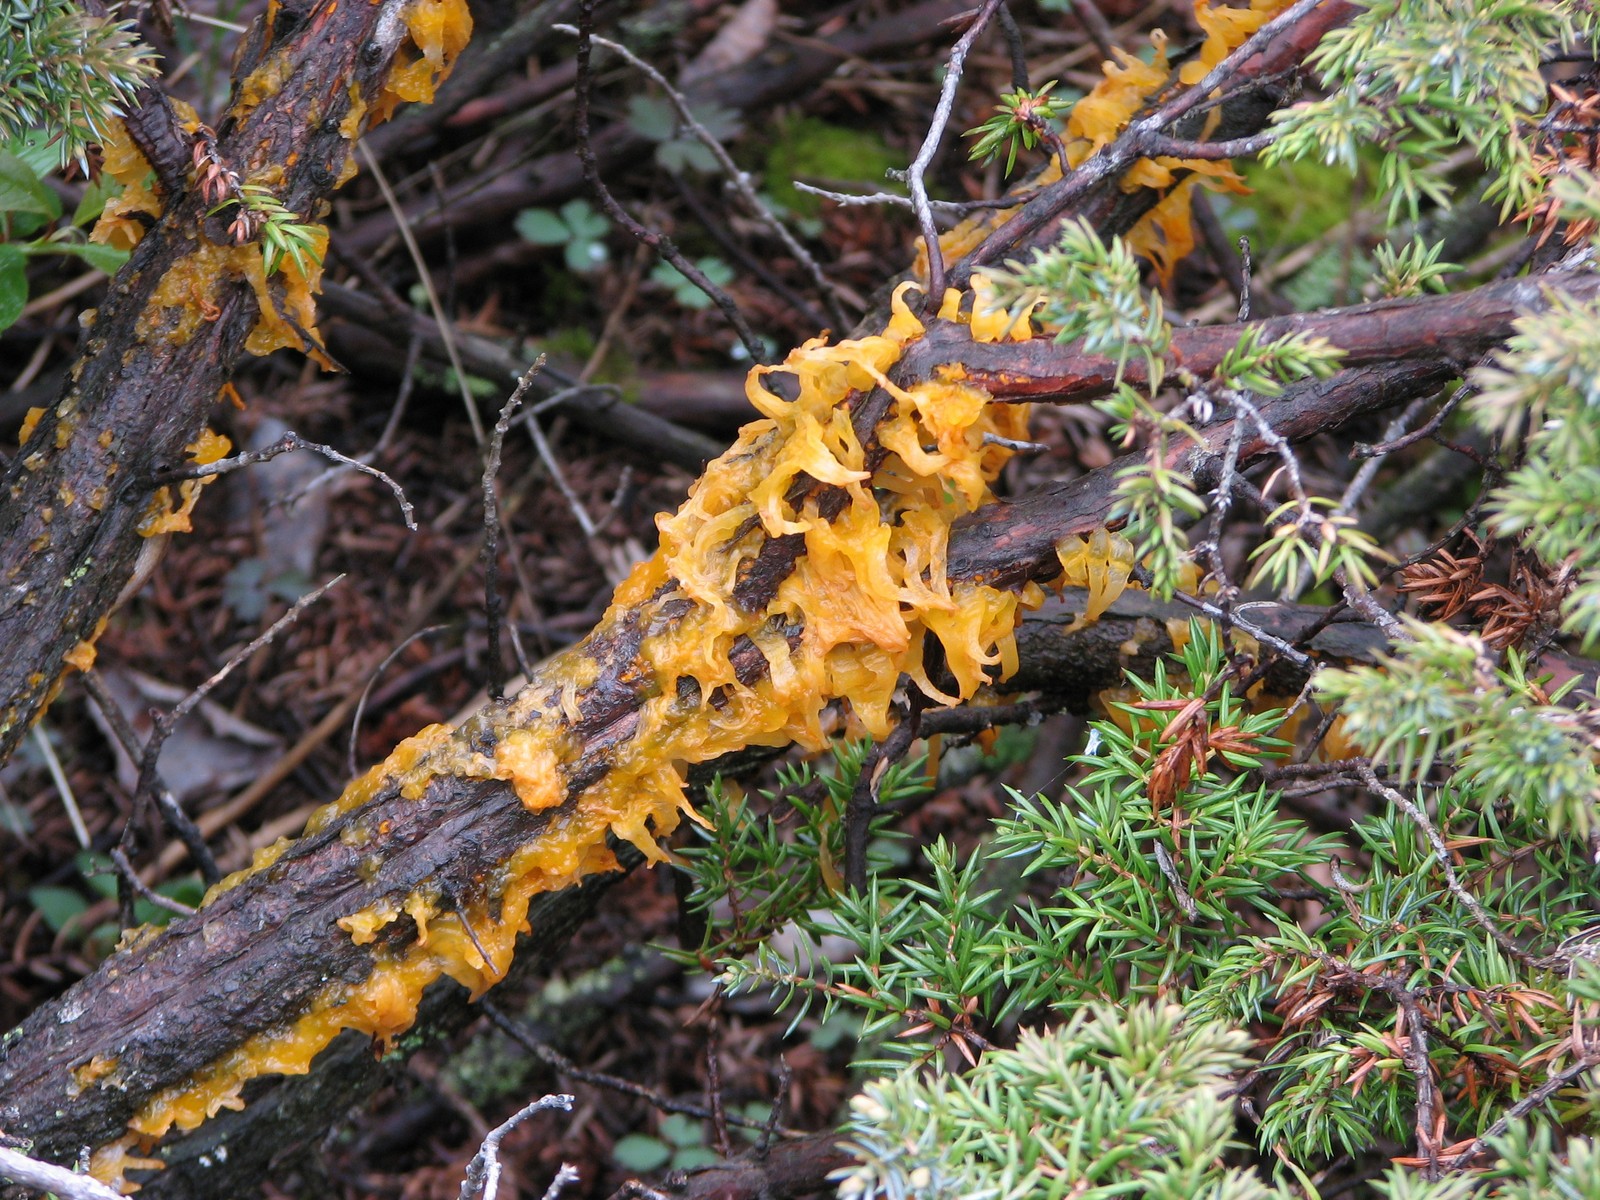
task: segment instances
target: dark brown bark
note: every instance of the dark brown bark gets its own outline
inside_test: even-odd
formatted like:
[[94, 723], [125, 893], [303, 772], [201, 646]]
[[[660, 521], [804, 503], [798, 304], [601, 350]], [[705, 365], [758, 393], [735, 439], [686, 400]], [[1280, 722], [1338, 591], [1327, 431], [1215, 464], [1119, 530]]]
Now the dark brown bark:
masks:
[[[1516, 318], [1545, 309], [1552, 295], [1577, 303], [1600, 296], [1600, 277], [1590, 274], [1564, 273], [1500, 281], [1463, 293], [1412, 297], [1236, 324], [1174, 328], [1172, 361], [1202, 380], [1215, 371], [1246, 330], [1253, 330], [1262, 344], [1292, 335], [1324, 339], [1344, 351], [1342, 369], [1401, 361], [1435, 363], [1461, 371], [1510, 335]], [[1043, 338], [1024, 343], [993, 343], [962, 347], [959, 358], [968, 379], [1000, 400], [1082, 403], [1110, 394], [1119, 373], [1114, 360], [1084, 353], [1080, 343], [1061, 345]], [[917, 371], [951, 354], [951, 349], [936, 334], [915, 345], [908, 354], [908, 366]], [[1131, 358], [1122, 369], [1121, 379], [1137, 388], [1147, 384], [1145, 363]]]
[[[256, 294], [242, 278], [197, 277], [185, 302], [207, 314], [190, 337], [173, 332], [182, 307], [162, 307], [155, 298], [163, 282], [196, 254], [200, 239], [225, 242], [224, 221], [205, 217], [209, 205], [195, 192], [172, 191], [173, 146], [153, 147], [168, 179], [164, 214], [138, 245], [86, 329], [79, 359], [58, 399], [5, 473], [0, 511], [0, 761], [11, 753], [53, 691], [70, 648], [95, 636], [96, 626], [130, 578], [144, 542], [136, 532], [153, 494], [152, 477], [182, 462], [186, 446], [197, 438], [259, 315]], [[373, 101], [404, 34], [397, 0], [376, 4], [283, 5], [274, 43], [261, 31], [246, 48], [239, 75], [268, 58], [294, 64], [279, 90], [252, 106], [237, 101], [218, 129], [220, 156], [244, 175], [267, 164], [288, 163], [276, 194], [296, 214], [312, 214], [331, 193], [353, 146], [339, 130], [355, 95]], [[169, 121], [134, 119], [149, 138], [173, 135]]]
[[[530, 814], [507, 784], [437, 776], [420, 800], [405, 800], [393, 783], [328, 828], [294, 844], [272, 868], [247, 879], [193, 917], [175, 921], [162, 936], [116, 955], [64, 997], [17, 1029], [0, 1059], [0, 1091], [21, 1115], [12, 1130], [33, 1138], [44, 1155], [64, 1156], [119, 1135], [129, 1117], [161, 1087], [188, 1077], [252, 1035], [303, 1011], [328, 980], [358, 982], [373, 969], [373, 951], [415, 936], [408, 921], [393, 922], [372, 946], [356, 946], [337, 919], [386, 900], [396, 908], [413, 892], [435, 887], [464, 905], [484, 898], [484, 884], [515, 848], [539, 837], [563, 809]], [[652, 678], [637, 656], [643, 637], [671, 622], [686, 602], [665, 598], [604, 624], [582, 647], [599, 676], [576, 694], [575, 723], [562, 716], [559, 701], [539, 705], [583, 746], [568, 784], [568, 807], [608, 772], [611, 753], [631, 738]], [[1061, 491], [977, 513], [951, 545], [951, 577], [999, 579], [1005, 585], [1053, 573], [1054, 539], [1064, 528], [1091, 528], [1104, 519], [1111, 467]], [[1264, 411], [1286, 436], [1301, 439], [1444, 378], [1446, 371], [1425, 366], [1360, 372], [1285, 397]], [[96, 1056], [117, 1060], [117, 1087], [89, 1087], [66, 1108], [58, 1107], [75, 1069]], [[503, 710], [490, 706], [465, 733], [490, 746]], [[765, 658], [745, 645], [733, 651], [747, 683], [765, 669]], [[1215, 445], [1226, 440], [1226, 425], [1209, 432]], [[548, 933], [540, 929], [534, 946], [545, 946]], [[376, 875], [363, 865], [381, 861]]]
[[[583, 645], [597, 675], [567, 703], [542, 705], [576, 746], [563, 807], [531, 814], [508, 784], [439, 774], [412, 800], [393, 782], [195, 915], [124, 951], [10, 1034], [0, 1048], [0, 1089], [8, 1133], [32, 1138], [40, 1154], [64, 1159], [121, 1135], [130, 1116], [162, 1088], [185, 1080], [249, 1038], [297, 1016], [332, 982], [361, 982], [374, 970], [374, 954], [415, 940], [409, 920], [387, 925], [372, 945], [357, 946], [338, 919], [431, 888], [459, 905], [493, 902], [496, 876], [514, 849], [542, 838], [611, 768], [613, 756], [632, 738], [655, 679], [639, 654], [645, 636], [671, 626], [688, 603], [667, 596], [615, 616]], [[176, 463], [195, 436], [258, 314], [248, 285], [219, 279], [211, 299], [219, 315], [181, 347], [139, 330], [157, 283], [181, 261], [204, 218], [198, 197], [174, 195], [107, 298], [72, 383], [7, 477], [8, 507], [0, 515], [0, 671], [0, 757], [16, 743], [60, 672], [64, 652], [92, 629], [130, 573], [153, 474]], [[225, 158], [299, 153], [282, 198], [302, 213], [327, 193], [348, 148], [336, 134], [351, 78], [370, 96], [396, 47], [370, 40], [389, 4], [314, 7], [278, 46], [256, 41], [246, 58], [303, 53], [318, 69], [290, 73], [290, 88], [221, 130]], [[1273, 428], [1295, 442], [1439, 386], [1455, 369], [1451, 359], [1503, 337], [1507, 295], [1458, 324], [1443, 309], [1414, 305], [1327, 315], [1321, 327], [1345, 332], [1368, 363], [1417, 352], [1420, 363], [1360, 367], [1262, 406]], [[212, 1148], [230, 1145], [229, 1161], [259, 1172], [272, 1151], [301, 1143], [324, 1114], [371, 1079], [352, 1065], [370, 1052], [348, 1034], [301, 1080], [251, 1086], [249, 1106], [162, 1146], [173, 1168], [149, 1184], [151, 1196], [201, 1196], [240, 1191], [249, 1174], [222, 1172]], [[1010, 587], [1056, 574], [1055, 541], [1106, 522], [1116, 465], [965, 519], [951, 541], [950, 577]], [[1003, 399], [1094, 395], [1106, 368], [1048, 344], [975, 347], [956, 326], [935, 325], [895, 372], [902, 384], [928, 378], [939, 364], [959, 362]], [[1029, 643], [1030, 685], [1075, 695], [1160, 649], [1166, 615], [1115, 613], [1098, 627]], [[588, 886], [549, 899], [519, 960], [554, 954], [594, 896]], [[775, 538], [738, 598], [757, 608], [795, 564], [796, 543]], [[63, 480], [113, 479], [111, 498], [93, 517], [58, 496]], [[889, 402], [881, 390], [852, 397], [852, 417], [867, 446]], [[1212, 469], [1230, 426], [1208, 428], [1205, 448], [1174, 451], [1199, 479]], [[364, 324], [388, 319], [380, 301], [330, 289], [329, 303]], [[458, 993], [443, 984], [429, 996], [440, 1028], [471, 1018]], [[521, 367], [502, 352], [468, 344], [468, 365], [508, 379]], [[76, 1089], [74, 1070], [96, 1058], [115, 1061], [115, 1085]], [[1183, 332], [1194, 365], [1231, 344], [1232, 333]], [[507, 710], [492, 705], [462, 735], [491, 748]], [[740, 678], [749, 683], [765, 669], [765, 658], [747, 641], [732, 650]], [[531, 202], [523, 179], [487, 202], [515, 208]], [[634, 423], [632, 436], [665, 438], [671, 426]], [[832, 69], [827, 53], [807, 49], [804, 70]], [[705, 443], [679, 438], [674, 456], [690, 461]], [[1371, 633], [1358, 645], [1317, 649], [1340, 656], [1367, 652]], [[614, 430], [620, 411], [593, 415], [598, 428]], [[1074, 678], [1045, 646], [1088, 670]], [[408, 334], [433, 339], [439, 332], [413, 320]], [[1245, 461], [1263, 453], [1261, 440], [1246, 438]], [[1304, 630], [1300, 614], [1289, 614], [1286, 637]], [[825, 513], [834, 491], [811, 489]], [[483, 219], [465, 207], [449, 219]]]

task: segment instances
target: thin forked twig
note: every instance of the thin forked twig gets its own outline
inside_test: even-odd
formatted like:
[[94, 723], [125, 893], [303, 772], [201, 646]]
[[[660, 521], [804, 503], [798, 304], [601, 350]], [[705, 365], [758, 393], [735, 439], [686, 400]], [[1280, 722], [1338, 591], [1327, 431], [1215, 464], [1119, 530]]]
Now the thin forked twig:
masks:
[[929, 130], [907, 173], [906, 179], [928, 257], [928, 279], [927, 306], [936, 310], [943, 301], [946, 273], [926, 186], [926, 173], [933, 160], [948, 124], [967, 55], [1000, 4], [1000, 0], [986, 0], [952, 51]]
[[[496, 1200], [502, 1168], [498, 1154], [501, 1141], [521, 1123], [537, 1113], [554, 1109], [570, 1112], [575, 1099], [570, 1094], [545, 1095], [524, 1107], [488, 1134], [468, 1167], [459, 1194], [461, 1200]], [[576, 1177], [576, 1170], [564, 1164], [545, 1196], [558, 1195], [561, 1188]]]
[[[620, 43], [591, 33], [592, 42], [616, 53], [663, 89], [683, 125], [700, 141], [718, 162], [736, 192], [756, 216], [772, 230], [809, 276], [827, 306], [830, 318], [843, 329], [850, 324], [839, 302], [833, 284], [828, 280], [814, 258], [754, 190], [746, 173], [740, 170], [720, 141], [694, 116], [685, 97], [661, 72]], [[578, 29], [565, 23], [551, 26], [557, 32], [578, 36]]]
[[194, 689], [167, 713], [157, 718], [150, 737], [145, 742], [139, 766], [137, 794], [146, 794], [153, 781], [156, 762], [165, 743], [181, 720], [240, 665], [272, 641], [307, 609], [345, 579], [345, 574], [341, 573], [295, 602], [285, 614], [222, 665], [215, 673]]
[[[387, 449], [394, 436], [405, 413], [416, 379], [416, 368], [420, 357], [422, 342], [420, 335], [413, 331], [408, 339], [407, 351], [395, 400], [380, 436], [370, 449], [354, 457], [354, 461], [361, 464], [370, 463]], [[335, 465], [293, 492], [276, 502], [287, 508], [339, 475], [346, 469], [343, 465]]]
[[[193, 690], [168, 712], [157, 718], [141, 754], [134, 800], [136, 815], [144, 799], [155, 794], [156, 764], [164, 745], [180, 721], [239, 666], [272, 641], [307, 609], [345, 579], [345, 574], [341, 573], [294, 603], [287, 612], [262, 633], [231, 657], [211, 676]], [[119, 888], [125, 923], [132, 924], [131, 906], [134, 890], [130, 882], [125, 878]], [[124, 828], [118, 849], [125, 855], [132, 841], [134, 818], [130, 817]]]
[[299, 450], [310, 451], [381, 481], [391, 490], [400, 506], [408, 529], [414, 532], [418, 529], [413, 508], [399, 483], [383, 471], [345, 455], [327, 445], [308, 441], [293, 431], [287, 431], [277, 441], [266, 447], [207, 464], [189, 464], [163, 473], [154, 480], [158, 484], [191, 479], [206, 479], [226, 474]]
[[[158, 772], [152, 772], [151, 783], [156, 805], [167, 828], [180, 839], [208, 886], [221, 878], [221, 872], [206, 842], [204, 834], [182, 808]], [[91, 670], [83, 675], [83, 684], [131, 762], [138, 762], [143, 753], [138, 737], [116, 699], [105, 685], [97, 671]]]
[[733, 326], [752, 362], [763, 362], [768, 352], [729, 296], [683, 255], [672, 240], [662, 232], [646, 227], [622, 206], [603, 181], [593, 149], [590, 130], [590, 103], [593, 81], [591, 62], [595, 0], [580, 0], [578, 8], [578, 43], [576, 55], [575, 110], [576, 141], [585, 179], [608, 215], [638, 240], [655, 249], [676, 269], [708, 296]]
[[145, 884], [136, 871], [121, 845], [112, 847], [109, 855], [120, 879], [139, 897], [159, 908], [179, 916], [189, 916], [198, 910], [176, 900], [156, 892]]
[[483, 507], [483, 544], [481, 553], [485, 582], [485, 611], [487, 623], [487, 689], [490, 699], [502, 700], [506, 675], [500, 647], [500, 629], [504, 608], [499, 587], [499, 515], [495, 484], [500, 465], [505, 436], [517, 411], [545, 360], [542, 354], [525, 372], [501, 411], [490, 436], [482, 479]]
[[1380, 780], [1369, 763], [1362, 763], [1357, 768], [1366, 791], [1383, 797], [1404, 812], [1424, 834], [1444, 877], [1447, 889], [1468, 911], [1475, 922], [1486, 931], [1506, 954], [1527, 966], [1540, 967], [1547, 965], [1544, 960], [1527, 952], [1501, 928], [1495, 919], [1461, 882], [1457, 874], [1448, 848], [1442, 836], [1422, 807], [1403, 793]]

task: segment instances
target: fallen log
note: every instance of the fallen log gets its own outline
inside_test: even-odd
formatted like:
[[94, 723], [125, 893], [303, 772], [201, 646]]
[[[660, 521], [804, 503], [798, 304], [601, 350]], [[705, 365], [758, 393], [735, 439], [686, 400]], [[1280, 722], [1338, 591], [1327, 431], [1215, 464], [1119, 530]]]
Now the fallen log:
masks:
[[[206, 437], [206, 420], [242, 355], [289, 347], [319, 354], [310, 295], [320, 288], [320, 253], [271, 271], [256, 233], [213, 215], [219, 196], [183, 172], [208, 135], [196, 121], [179, 122], [161, 94], [146, 88], [143, 105], [127, 118], [127, 137], [112, 140], [106, 163], [130, 185], [102, 219], [96, 235], [133, 250], [98, 309], [85, 314], [82, 350], [56, 403], [40, 412], [4, 475], [0, 521], [0, 761], [8, 757], [47, 701], [68, 664], [92, 661], [92, 646], [108, 610], [162, 535], [183, 528], [200, 484], [185, 483], [178, 498], [153, 482], [190, 455], [219, 457], [225, 442]], [[381, 0], [373, 5], [285, 4], [242, 45], [233, 98], [211, 144], [215, 177], [267, 188], [287, 210], [309, 223], [349, 172], [355, 141], [373, 114], [384, 114], [405, 95], [423, 95], [458, 52], [471, 23], [458, 0]], [[153, 192], [142, 181], [153, 170], [157, 181]], [[425, 25], [417, 15], [419, 4], [430, 9]]]
[[[252, 868], [222, 882], [199, 913], [132, 942], [64, 997], [13, 1031], [0, 1054], [0, 1089], [19, 1116], [10, 1126], [48, 1156], [73, 1157], [84, 1145], [97, 1146], [99, 1174], [113, 1178], [172, 1128], [192, 1129], [245, 1099], [245, 1086], [262, 1075], [304, 1072], [343, 1029], [386, 1045], [412, 1025], [428, 984], [447, 976], [476, 995], [504, 978], [535, 897], [620, 869], [614, 847], [630, 843], [647, 858], [683, 812], [683, 767], [753, 744], [821, 743], [821, 710], [843, 699], [859, 726], [882, 737], [902, 671], [936, 694], [921, 665], [924, 637], [940, 639], [957, 692], [969, 696], [996, 663], [1015, 667], [1013, 631], [1018, 598], [1061, 569], [1033, 504], [992, 505], [985, 482], [1009, 454], [981, 434], [1020, 432], [1021, 407], [991, 404], [981, 391], [909, 371], [923, 329], [904, 307], [885, 336], [792, 354], [801, 398], [782, 402], [752, 379], [752, 395], [767, 412], [707, 474], [685, 511], [663, 525], [663, 551], [636, 570], [593, 635], [548, 664], [513, 701], [493, 704], [455, 731], [435, 726], [407, 742], [310, 821], [305, 837], [261, 851]], [[1299, 439], [1409, 393], [1376, 368], [1292, 393], [1263, 413]], [[1076, 508], [1051, 496], [1050, 532], [1104, 522], [1114, 466], [1090, 476]], [[873, 473], [846, 413], [883, 412], [873, 431], [882, 454]], [[928, 333], [960, 353], [988, 331], [965, 326]], [[797, 536], [805, 551], [757, 568], [766, 547]], [[930, 570], [922, 548], [940, 546], [952, 523], [947, 570]], [[861, 503], [869, 489], [899, 495], [898, 516]], [[846, 497], [833, 519], [821, 514], [824, 485]], [[539, 925], [532, 944], [545, 950], [565, 932]], [[1404, 377], [1417, 387], [1438, 373], [1426, 364]]]

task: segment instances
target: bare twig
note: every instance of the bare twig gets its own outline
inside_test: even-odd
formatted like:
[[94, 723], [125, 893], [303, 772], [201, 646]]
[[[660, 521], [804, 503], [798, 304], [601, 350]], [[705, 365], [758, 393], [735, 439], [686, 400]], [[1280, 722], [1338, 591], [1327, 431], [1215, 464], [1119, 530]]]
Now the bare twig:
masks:
[[87, 1175], [79, 1174], [66, 1168], [36, 1160], [14, 1149], [0, 1147], [0, 1179], [42, 1193], [51, 1193], [63, 1200], [122, 1200], [119, 1193]]
[[863, 894], [867, 886], [867, 849], [872, 820], [878, 809], [881, 783], [889, 767], [903, 758], [918, 735], [925, 698], [920, 689], [911, 688], [907, 694], [909, 712], [883, 742], [874, 744], [865, 756], [845, 812], [845, 884]]
[[[368, 464], [387, 449], [406, 411], [416, 379], [416, 367], [420, 358], [422, 339], [414, 330], [407, 341], [406, 355], [401, 378], [389, 416], [378, 439], [370, 449], [354, 457], [356, 464]], [[297, 490], [282, 498], [279, 502], [288, 507], [342, 473], [346, 468], [342, 465], [337, 465], [326, 470]]]
[[422, 638], [450, 627], [445, 624], [435, 624], [416, 631], [404, 639], [388, 654], [371, 674], [359, 697], [352, 717], [347, 756], [347, 778], [354, 779], [357, 775], [357, 746], [359, 730], [367, 702], [374, 687], [385, 671], [408, 647]]
[[408, 529], [414, 532], [418, 529], [413, 508], [400, 485], [385, 472], [343, 454], [324, 444], [308, 441], [293, 431], [287, 431], [277, 441], [266, 447], [207, 464], [188, 464], [163, 473], [153, 481], [158, 485], [186, 479], [206, 479], [226, 474], [299, 450], [311, 451], [381, 481], [391, 490], [400, 506]]
[[1425, 1159], [1424, 1179], [1437, 1179], [1439, 1175], [1439, 1149], [1445, 1117], [1429, 1053], [1427, 1023], [1414, 993], [1407, 988], [1399, 999], [1408, 1035], [1405, 1061], [1414, 1078], [1417, 1098], [1414, 1126], [1421, 1158]]
[[953, 48], [928, 132], [909, 168], [906, 178], [926, 250], [928, 262], [928, 289], [926, 302], [930, 310], [937, 310], [942, 302], [945, 288], [945, 267], [926, 187], [926, 173], [933, 160], [948, 124], [967, 55], [999, 6], [1001, 0], [985, 0], [966, 31]]
[[1227, 611], [1205, 599], [1178, 591], [1174, 593], [1173, 599], [1213, 619], [1227, 623], [1254, 638], [1262, 645], [1270, 646], [1303, 670], [1312, 670], [1315, 666], [1314, 660], [1289, 642], [1271, 633], [1240, 615], [1238, 611]]
[[230, 658], [211, 676], [193, 690], [167, 713], [157, 718], [150, 737], [146, 741], [140, 758], [137, 794], [146, 794], [152, 785], [156, 762], [165, 743], [179, 722], [239, 666], [276, 638], [278, 634], [296, 621], [301, 614], [347, 577], [341, 573], [295, 602], [288, 611], [268, 628]]
[[90, 849], [91, 841], [73, 790], [41, 721], [32, 728], [31, 735], [45, 763], [67, 815], [75, 836], [81, 848]]
[[1143, 143], [1148, 155], [1201, 160], [1221, 160], [1255, 155], [1271, 146], [1280, 134], [1274, 129], [1251, 136], [1215, 142], [1177, 139], [1158, 134], [1147, 135]]
[[190, 916], [197, 910], [174, 899], [157, 893], [143, 882], [121, 846], [113, 846], [109, 855], [121, 881], [125, 883], [136, 895], [159, 908], [179, 916]]
[[[711, 1112], [705, 1106], [674, 1099], [617, 1076], [584, 1069], [551, 1046], [531, 1035], [489, 999], [479, 1001], [479, 1006], [500, 1030], [545, 1064], [565, 1077], [642, 1100], [660, 1111], [682, 1114], [702, 1120], [711, 1120]], [[753, 1120], [736, 1113], [726, 1113], [724, 1118], [729, 1125], [758, 1131], [767, 1128], [767, 1122]], [[781, 1127], [776, 1131], [786, 1137], [803, 1136], [800, 1131]]]
[[[570, 1095], [558, 1094], [544, 1096], [524, 1107], [488, 1134], [468, 1167], [459, 1195], [461, 1200], [495, 1200], [502, 1170], [498, 1154], [501, 1141], [523, 1121], [540, 1112], [556, 1109], [570, 1112], [575, 1098]], [[553, 1196], [576, 1176], [576, 1170], [564, 1164], [545, 1196]]]
[[778, 1075], [772, 1107], [754, 1149], [757, 1156], [763, 1157], [768, 1154], [774, 1134], [783, 1121], [792, 1079], [792, 1071], [784, 1056], [779, 1054]]
[[503, 617], [504, 603], [499, 591], [499, 517], [495, 481], [499, 469], [504, 440], [516, 412], [544, 362], [543, 355], [525, 371], [500, 413], [489, 440], [482, 479], [483, 509], [483, 544], [481, 553], [485, 582], [485, 611], [487, 622], [487, 691], [491, 700], [502, 700], [506, 676], [500, 645], [500, 625]]
[[1036, 442], [1010, 438], [991, 432], [984, 432], [983, 437], [983, 444], [1001, 446], [1018, 452], [1035, 453], [1049, 452], [1050, 448], [1047, 444]]
[[1358, 444], [1351, 450], [1351, 457], [1365, 459], [1382, 457], [1432, 437], [1464, 399], [1474, 394], [1477, 390], [1473, 385], [1464, 383], [1458, 387], [1430, 419], [1416, 429], [1402, 435], [1397, 432], [1385, 431], [1385, 440], [1376, 444]]
[[1136, 139], [1158, 134], [1170, 127], [1231, 80], [1248, 60], [1268, 47], [1270, 43], [1325, 0], [1299, 0], [1294, 4], [1268, 21], [1197, 83], [1184, 90], [1149, 116], [1131, 122], [1129, 129]]
[[1014, 89], [1026, 91], [1030, 88], [1028, 67], [1026, 59], [1026, 53], [1021, 30], [1007, 4], [1003, 0], [997, 11], [998, 24], [1005, 41], [1011, 62], [1012, 85]]
[[1084, 28], [1101, 57], [1108, 60], [1112, 58], [1115, 41], [1115, 37], [1109, 24], [1093, 0], [1069, 0], [1072, 11]]
[[1513, 1121], [1518, 1120], [1543, 1104], [1582, 1075], [1600, 1065], [1600, 1054], [1591, 1054], [1580, 1059], [1547, 1078], [1547, 1080], [1507, 1109], [1505, 1113], [1468, 1144], [1467, 1149], [1440, 1162], [1441, 1169], [1448, 1171], [1458, 1171], [1467, 1168], [1475, 1157], [1486, 1149], [1489, 1142], [1505, 1133]]
[[1405, 813], [1423, 833], [1429, 843], [1449, 891], [1467, 910], [1475, 922], [1481, 926], [1508, 955], [1527, 966], [1542, 967], [1546, 962], [1525, 950], [1504, 931], [1476, 897], [1463, 886], [1456, 872], [1450, 852], [1442, 836], [1422, 807], [1404, 794], [1380, 780], [1370, 765], [1363, 763], [1358, 769], [1363, 785], [1370, 793], [1381, 796]]
[[[908, 197], [886, 192], [859, 194], [838, 192], [796, 180], [793, 185], [797, 190], [827, 199], [845, 207], [888, 206], [915, 208], [913, 201]], [[952, 201], [928, 199], [927, 204], [932, 210], [962, 215], [973, 211], [1016, 208], [1021, 202], [1015, 195], [986, 200]]]
[[1241, 323], [1249, 321], [1251, 312], [1251, 294], [1252, 262], [1251, 245], [1247, 235], [1241, 235], [1237, 241], [1240, 255], [1240, 279], [1239, 306], [1237, 319]]
[[1196, 903], [1179, 877], [1170, 855], [1158, 839], [1154, 844], [1154, 850], [1158, 865], [1163, 875], [1172, 889], [1175, 897], [1183, 911], [1191, 922], [1198, 921], [1200, 913]]
[[638, 240], [655, 249], [676, 269], [704, 292], [727, 318], [753, 362], [763, 362], [768, 356], [768, 351], [750, 327], [730, 297], [684, 256], [668, 236], [645, 226], [633, 217], [614, 196], [601, 178], [590, 134], [590, 103], [593, 81], [591, 62], [595, 0], [580, 0], [578, 11], [578, 33], [575, 118], [578, 151], [585, 179], [609, 216]]
[[[184, 811], [161, 777], [158, 770], [151, 777], [154, 798], [164, 823], [180, 840], [208, 886], [221, 878], [221, 872], [206, 842], [205, 835]], [[116, 699], [105, 686], [98, 673], [91, 670], [83, 675], [83, 684], [131, 762], [138, 762], [142, 756], [142, 745]]]
[[[663, 89], [683, 125], [701, 142], [717, 161], [734, 190], [756, 216], [773, 231], [806, 272], [828, 308], [829, 316], [842, 329], [850, 323], [839, 303], [834, 286], [826, 277], [814, 258], [760, 197], [750, 183], [747, 173], [741, 171], [720, 141], [694, 115], [685, 97], [661, 72], [620, 43], [591, 33], [592, 42], [618, 54]], [[552, 27], [555, 31], [576, 36], [580, 31], [572, 25], [557, 24]]]

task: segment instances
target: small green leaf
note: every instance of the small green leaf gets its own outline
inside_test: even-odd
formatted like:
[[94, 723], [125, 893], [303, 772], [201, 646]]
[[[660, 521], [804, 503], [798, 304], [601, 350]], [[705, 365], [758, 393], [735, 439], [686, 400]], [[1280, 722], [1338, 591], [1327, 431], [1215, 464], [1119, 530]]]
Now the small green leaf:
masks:
[[79, 871], [89, 888], [104, 898], [114, 898], [118, 893], [115, 868], [109, 856], [89, 851], [82, 851], [74, 859]]
[[596, 269], [608, 261], [609, 253], [606, 246], [598, 241], [576, 238], [566, 244], [564, 255], [565, 262], [569, 269], [578, 274], [586, 274]]
[[61, 204], [56, 194], [43, 184], [38, 176], [23, 159], [7, 151], [0, 151], [0, 212], [15, 214], [32, 214], [53, 220], [61, 215]]
[[97, 220], [109, 200], [120, 193], [122, 187], [108, 175], [102, 174], [100, 178], [96, 179], [87, 186], [72, 216], [72, 225], [77, 226], [85, 226]]
[[561, 217], [574, 238], [578, 240], [593, 240], [603, 237], [610, 232], [611, 225], [609, 219], [594, 209], [586, 200], [576, 199], [563, 204], [560, 210]]
[[28, 293], [28, 283], [26, 275], [26, 254], [16, 245], [0, 245], [0, 331], [7, 329], [19, 319], [26, 304]]
[[90, 266], [108, 275], [114, 275], [129, 258], [128, 251], [100, 243], [88, 242], [66, 242], [39, 243], [27, 248], [34, 254], [57, 254], [77, 257]]
[[518, 234], [529, 243], [542, 246], [561, 245], [567, 242], [571, 236], [571, 232], [565, 223], [554, 213], [547, 209], [531, 208], [521, 211], [515, 219], [514, 226]]
[[68, 924], [87, 910], [89, 901], [75, 889], [53, 886], [39, 886], [29, 890], [28, 897], [33, 907], [40, 912], [45, 923], [55, 933], [61, 933]]
[[662, 98], [647, 95], [637, 94], [629, 98], [627, 124], [634, 132], [652, 141], [662, 142], [674, 137], [677, 125], [676, 114], [670, 102]]
[[203, 899], [207, 888], [197, 875], [189, 875], [167, 881], [155, 889], [158, 894], [191, 907], [198, 907]]
[[674, 1171], [688, 1171], [715, 1165], [722, 1161], [721, 1156], [705, 1146], [683, 1147], [675, 1152], [671, 1160], [671, 1165]]
[[612, 1153], [614, 1161], [629, 1171], [644, 1173], [654, 1171], [667, 1164], [672, 1159], [672, 1150], [660, 1139], [634, 1133], [621, 1139], [614, 1145]]
[[699, 1146], [704, 1140], [701, 1122], [684, 1114], [672, 1113], [663, 1117], [660, 1123], [659, 1132], [662, 1139], [678, 1147]]
[[687, 171], [705, 174], [714, 172], [718, 165], [715, 157], [705, 145], [696, 139], [682, 138], [664, 142], [658, 145], [655, 152], [655, 160], [663, 169], [676, 174], [681, 174]]
[[[697, 310], [709, 307], [711, 300], [698, 286], [671, 264], [663, 261], [658, 263], [651, 273], [651, 280], [673, 290], [673, 299], [682, 306]], [[711, 283], [722, 288], [736, 277], [733, 270], [721, 260], [713, 256], [707, 256], [696, 260], [694, 264]]]

